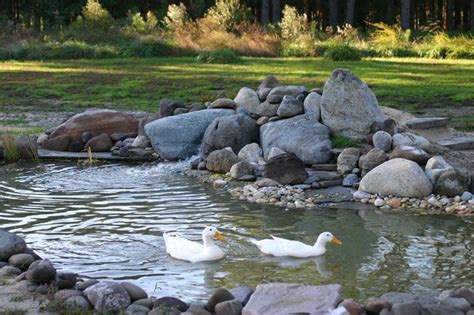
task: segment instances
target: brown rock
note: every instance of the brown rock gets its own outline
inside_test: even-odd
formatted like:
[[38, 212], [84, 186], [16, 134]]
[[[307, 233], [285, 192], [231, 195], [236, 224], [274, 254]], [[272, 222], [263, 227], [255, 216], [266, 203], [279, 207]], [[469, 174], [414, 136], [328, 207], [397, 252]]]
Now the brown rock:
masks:
[[365, 311], [363, 305], [354, 301], [353, 299], [345, 299], [345, 300], [341, 302], [338, 306], [338, 307], [343, 306], [347, 311], [350, 315], [360, 315], [365, 314]]
[[86, 150], [90, 147], [92, 152], [109, 152], [113, 145], [113, 143], [110, 137], [105, 133], [104, 133], [90, 139], [85, 145], [84, 148]]
[[390, 159], [399, 158], [404, 158], [415, 162], [420, 165], [424, 166], [429, 159], [430, 155], [422, 149], [411, 146], [407, 146], [403, 145], [402, 146], [398, 146], [394, 148], [393, 152], [391, 153], [389, 157]]
[[45, 149], [55, 151], [68, 151], [69, 149], [70, 142], [70, 138], [69, 134], [65, 134], [52, 138], [48, 138], [47, 140], [43, 141], [42, 147]]
[[137, 132], [138, 126], [138, 120], [133, 115], [113, 110], [103, 109], [92, 109], [75, 115], [60, 125], [51, 133], [49, 138], [51, 139], [64, 134], [69, 134], [71, 142], [75, 142], [81, 139], [82, 132], [90, 132], [92, 136], [95, 136], [104, 133], [110, 134], [115, 133], [126, 133]]
[[286, 154], [281, 154], [269, 159], [265, 166], [264, 172], [263, 176], [274, 180], [284, 185], [289, 184], [300, 184], [304, 182], [307, 176], [307, 175], [303, 161], [296, 156], [295, 154], [291, 153], [284, 153]]
[[174, 111], [178, 108], [183, 108], [186, 106], [181, 102], [168, 99], [162, 99], [160, 102], [160, 118], [171, 116], [173, 115]]
[[400, 198], [392, 198], [391, 200], [390, 198], [387, 202], [388, 205], [393, 208], [400, 208], [402, 204]]
[[375, 297], [371, 297], [366, 300], [364, 307], [368, 314], [379, 314], [382, 310], [386, 309], [390, 311], [391, 305], [387, 300]]

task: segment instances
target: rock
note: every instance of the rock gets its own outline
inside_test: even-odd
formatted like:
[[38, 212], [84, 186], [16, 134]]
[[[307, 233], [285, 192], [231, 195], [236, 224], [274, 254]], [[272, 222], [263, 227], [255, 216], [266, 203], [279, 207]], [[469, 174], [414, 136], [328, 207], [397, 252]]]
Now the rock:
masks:
[[423, 307], [421, 314], [422, 315], [464, 315], [464, 312], [458, 310], [454, 308], [445, 305], [441, 305], [434, 304]]
[[70, 272], [57, 272], [56, 284], [59, 289], [70, 289], [74, 288], [77, 282], [77, 274]]
[[325, 83], [321, 101], [321, 116], [323, 124], [329, 127], [331, 134], [339, 134], [356, 139], [365, 139], [365, 136], [371, 132], [372, 125], [377, 124], [382, 124], [385, 118], [378, 105], [377, 99], [368, 86], [348, 70], [342, 69], [336, 69]]
[[22, 273], [20, 269], [16, 267], [7, 265], [7, 266], [2, 267], [0, 270], [0, 276], [8, 277], [12, 277], [20, 275]]
[[369, 199], [371, 198], [371, 194], [368, 193], [363, 191], [357, 190], [359, 191], [354, 192], [353, 196], [355, 200], [356, 199], [360, 199], [358, 200], [365, 199]]
[[308, 95], [305, 99], [303, 104], [304, 106], [304, 112], [307, 118], [314, 121], [318, 122], [320, 121], [321, 111], [321, 107], [320, 109], [322, 96], [316, 92], [312, 92], [308, 94]]
[[255, 120], [247, 116], [238, 113], [237, 115], [218, 117], [210, 124], [206, 130], [202, 141], [201, 150], [202, 154], [206, 156], [213, 151], [231, 146], [234, 152], [239, 152], [245, 145], [256, 142], [258, 141], [259, 131], [258, 125], [257, 125]]
[[289, 85], [285, 86], [279, 86], [272, 88], [266, 99], [271, 98], [278, 96], [284, 97], [285, 96], [291, 96], [295, 97], [301, 94], [306, 92], [306, 88], [304, 86], [300, 86]]
[[430, 181], [433, 185], [435, 185], [439, 178], [441, 174], [449, 170], [452, 170], [453, 168], [450, 164], [446, 162], [442, 156], [434, 156], [428, 160], [425, 166], [425, 172]]
[[422, 305], [419, 302], [413, 301], [409, 302], [399, 303], [393, 305], [391, 311], [393, 315], [419, 315], [422, 309]]
[[266, 101], [267, 102], [271, 104], [275, 104], [279, 105], [282, 101], [283, 100], [283, 96], [279, 95], [269, 95], [271, 96], [267, 96]]
[[392, 144], [392, 138], [390, 134], [390, 133], [383, 131], [377, 131], [373, 136], [372, 140], [375, 148], [376, 148], [380, 149], [386, 152], [390, 151]]
[[259, 107], [261, 103], [259, 98], [256, 92], [250, 88], [244, 87], [239, 90], [239, 91], [234, 100], [237, 106], [238, 107], [242, 107], [249, 113], [254, 115], [263, 116], [265, 115], [259, 115], [257, 114], [258, 110], [258, 106]]
[[414, 162], [405, 159], [397, 158], [388, 161], [374, 168], [363, 177], [360, 183], [359, 190], [375, 194], [380, 194], [386, 196], [391, 195], [399, 197], [424, 197], [432, 193], [432, 185], [419, 165]]
[[228, 115], [233, 115], [235, 111], [227, 109], [210, 109], [206, 110], [191, 112], [177, 116], [173, 116], [156, 120], [145, 125], [145, 132], [152, 144], [154, 149], [158, 152], [163, 159], [172, 160], [184, 159], [197, 154], [201, 144], [202, 139], [207, 128], [215, 118]]
[[47, 138], [49, 139], [43, 141], [42, 146], [43, 148], [47, 150], [58, 151], [68, 151], [69, 149], [70, 142], [70, 138], [69, 134], [63, 134], [53, 138]]
[[63, 301], [66, 300], [71, 297], [76, 296], [82, 296], [82, 292], [81, 291], [66, 289], [62, 290], [60, 290], [55, 293], [54, 295], [54, 299]]
[[277, 147], [289, 153], [293, 153], [306, 164], [314, 164], [327, 163], [331, 158], [331, 152], [332, 144], [329, 138], [329, 131], [327, 127], [321, 124], [308, 119], [303, 115], [299, 115], [294, 117], [278, 121], [268, 123], [260, 127], [260, 139], [265, 158], [268, 159], [268, 155], [272, 147]]
[[170, 116], [172, 116], [177, 108], [184, 108], [185, 106], [182, 102], [176, 101], [169, 99], [163, 99], [161, 100], [160, 101], [160, 108], [159, 117], [162, 118]]
[[89, 287], [98, 283], [99, 283], [99, 281], [94, 279], [90, 279], [85, 281], [77, 283], [76, 288], [78, 290], [83, 291]]
[[376, 200], [374, 202], [374, 206], [378, 207], [382, 207], [385, 203], [384, 199], [380, 198], [376, 198]]
[[260, 88], [256, 91], [260, 101], [264, 102], [266, 99], [268, 95], [271, 90], [271, 88]]
[[278, 186], [281, 184], [275, 180], [268, 178], [261, 178], [255, 182], [255, 185], [258, 187], [273, 187]]
[[344, 307], [350, 315], [361, 315], [365, 314], [365, 310], [363, 306], [359, 303], [356, 302], [352, 299], [345, 299], [337, 306], [340, 307]]
[[132, 143], [131, 146], [135, 148], [145, 148], [150, 146], [151, 145], [149, 139], [145, 136], [147, 135], [138, 135]]
[[83, 143], [87, 143], [93, 136], [91, 132], [85, 131], [87, 132], [82, 132], [81, 135], [81, 139], [80, 139]]
[[130, 297], [125, 289], [120, 285], [116, 282], [110, 281], [102, 281], [98, 283], [91, 286], [84, 290], [84, 294], [93, 306], [95, 311], [101, 312], [112, 311], [118, 311], [127, 308], [131, 303]]
[[280, 105], [277, 110], [277, 115], [281, 117], [292, 117], [303, 113], [304, 111], [303, 103], [302, 103], [292, 96], [285, 95]]
[[207, 158], [206, 162], [206, 166], [208, 170], [215, 172], [222, 173], [224, 174], [230, 171], [231, 167], [239, 161], [237, 156], [231, 148], [226, 148], [211, 152]]
[[371, 150], [366, 154], [361, 156], [359, 160], [359, 166], [362, 170], [362, 175], [364, 175], [369, 171], [380, 165], [386, 161], [387, 161], [388, 157], [386, 153], [383, 150], [375, 148]]
[[17, 136], [19, 137], [15, 137], [14, 144], [19, 153], [19, 156], [20, 160], [30, 160], [35, 159], [38, 155], [38, 147], [36, 141], [34, 137], [26, 136]]
[[391, 306], [391, 304], [386, 300], [381, 298], [373, 297], [369, 297], [365, 302], [364, 307], [366, 311], [370, 314], [378, 314], [384, 309], [390, 310]]
[[405, 132], [404, 133], [400, 133], [393, 135], [392, 140], [392, 145], [394, 149], [397, 146], [404, 146], [402, 145], [410, 146], [419, 147], [430, 144], [429, 143], [429, 141], [425, 138], [411, 133]]
[[249, 287], [237, 287], [230, 290], [229, 291], [234, 297], [235, 299], [240, 301], [243, 306], [245, 306], [253, 293], [254, 293], [253, 289]]
[[223, 288], [220, 288], [215, 291], [214, 292], [208, 300], [206, 304], [206, 309], [211, 312], [213, 313], [215, 310], [216, 305], [222, 302], [233, 300], [234, 300], [234, 296], [227, 290]]
[[150, 311], [150, 309], [144, 306], [135, 304], [131, 304], [130, 307], [129, 305], [125, 311], [124, 315], [147, 315]]
[[359, 177], [356, 175], [358, 174], [348, 174], [348, 175], [344, 177], [343, 181], [342, 186], [347, 187], [352, 187], [359, 182]]
[[27, 272], [27, 278], [28, 280], [38, 284], [48, 283], [54, 280], [56, 276], [57, 272], [52, 263], [49, 259], [44, 259], [35, 263], [31, 264]]
[[457, 309], [463, 312], [467, 312], [467, 311], [471, 310], [471, 305], [465, 298], [461, 298], [449, 297], [441, 301], [441, 304], [444, 305]]
[[113, 143], [110, 137], [106, 133], [102, 133], [101, 135], [95, 136], [88, 141], [84, 146], [84, 149], [87, 150], [90, 148], [92, 152], [109, 152], [113, 145]]
[[267, 156], [267, 160], [273, 159], [272, 158], [282, 154], [286, 154], [287, 152], [284, 151], [277, 147], [272, 147], [269, 151], [269, 152]]
[[245, 145], [238, 153], [238, 158], [242, 161], [244, 161], [251, 164], [262, 164], [263, 162], [263, 152], [258, 143], [252, 143]]
[[[205, 305], [204, 305], [200, 303], [191, 303], [189, 307], [186, 312], [193, 315], [211, 315], [213, 314], [209, 312], [205, 309]], [[183, 315], [184, 313], [180, 314]]]
[[156, 298], [152, 297], [150, 298], [140, 299], [133, 302], [134, 305], [141, 305], [146, 307], [150, 309], [152, 309], [154, 305], [155, 301], [156, 303]]
[[357, 165], [360, 153], [359, 149], [355, 148], [346, 148], [338, 155], [337, 160], [337, 171], [342, 174], [345, 174], [353, 172], [352, 171]]
[[215, 189], [219, 189], [224, 188], [227, 183], [226, 181], [221, 179], [218, 179], [213, 182], [213, 186]]
[[231, 99], [225, 98], [220, 98], [218, 99], [217, 99], [213, 102], [210, 104], [208, 108], [222, 108], [235, 109], [237, 105], [235, 101]]
[[79, 152], [83, 151], [84, 147], [84, 142], [81, 141], [83, 140], [79, 140], [74, 142], [73, 142], [69, 144], [68, 151], [73, 152]]
[[468, 189], [468, 182], [466, 179], [453, 169], [449, 169], [448, 171], [442, 172], [434, 186], [434, 193], [439, 195], [451, 197], [461, 194]]
[[452, 297], [461, 298], [463, 298], [467, 300], [470, 304], [474, 306], [474, 291], [469, 289], [469, 288], [464, 287], [454, 290], [452, 293]]
[[393, 151], [390, 155], [389, 157], [390, 159], [399, 158], [404, 158], [415, 162], [419, 164], [420, 165], [424, 166], [431, 156], [423, 150], [422, 149], [411, 146], [407, 146], [403, 145], [404, 146], [399, 146], [395, 147]]
[[461, 200], [466, 201], [468, 201], [472, 199], [473, 198], [473, 194], [467, 191], [465, 191], [461, 196]]
[[242, 304], [239, 300], [235, 299], [231, 300], [218, 303], [215, 307], [215, 314], [218, 315], [240, 315], [243, 309]]
[[232, 166], [230, 170], [230, 176], [235, 179], [237, 179], [247, 175], [254, 175], [254, 170], [255, 166], [249, 163], [244, 161], [240, 161]]
[[21, 253], [23, 254], [18, 254], [12, 255], [9, 259], [9, 264], [22, 270], [27, 270], [31, 263], [35, 260], [33, 256], [29, 254]]
[[258, 118], [257, 123], [258, 127], [259, 126], [263, 125], [269, 122], [269, 117], [265, 116], [261, 116], [263, 117]]
[[278, 155], [270, 159], [266, 164], [264, 168], [263, 176], [274, 180], [281, 184], [285, 185], [290, 184], [303, 184], [307, 176], [304, 164], [295, 154], [289, 153]]
[[183, 114], [189, 112], [189, 109], [187, 108], [177, 108], [173, 111], [173, 115], [178, 115]]
[[90, 310], [92, 307], [88, 300], [85, 297], [81, 296], [72, 296], [65, 300], [64, 305], [67, 307], [75, 308], [79, 308], [83, 310]]
[[[91, 109], [75, 115], [54, 129], [54, 131], [50, 134], [49, 139], [51, 139], [64, 134], [69, 134], [71, 142], [75, 142], [81, 139], [82, 132], [88, 132], [93, 136], [94, 136], [104, 133], [109, 134], [122, 132], [125, 133], [137, 132], [138, 126], [138, 120], [133, 115], [113, 110], [103, 109]], [[83, 139], [84, 143], [88, 142]]]
[[267, 88], [274, 88], [280, 86], [281, 84], [277, 78], [275, 76], [271, 75], [267, 75], [263, 80], [258, 87], [258, 89]]
[[137, 301], [135, 300], [145, 299], [148, 297], [147, 293], [141, 288], [134, 284], [133, 283], [124, 281], [119, 284], [125, 289], [129, 296], [132, 302]]
[[[110, 134], [110, 137], [114, 143], [118, 141], [125, 140], [123, 139], [129, 138], [133, 138], [137, 137], [137, 132], [131, 132], [127, 133], [116, 133]], [[139, 130], [143, 121], [143, 119], [142, 118], [139, 122]], [[92, 135], [90, 135], [86, 142], [92, 138]]]
[[325, 314], [330, 309], [334, 309], [342, 299], [342, 287], [336, 284], [328, 285], [314, 286], [295, 284], [274, 283], [270, 284], [262, 284], [258, 285], [256, 290], [243, 310], [242, 315], [272, 314], [293, 314], [297, 313], [314, 314]]
[[157, 299], [153, 307], [154, 309], [159, 308], [169, 308], [181, 311], [181, 312], [185, 312], [188, 308], [187, 304], [178, 298], [166, 296]]

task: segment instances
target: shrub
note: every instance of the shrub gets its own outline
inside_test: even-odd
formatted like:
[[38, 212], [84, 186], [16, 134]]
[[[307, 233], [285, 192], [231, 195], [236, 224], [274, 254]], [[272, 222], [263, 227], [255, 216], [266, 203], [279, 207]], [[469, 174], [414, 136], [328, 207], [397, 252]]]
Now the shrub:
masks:
[[174, 30], [179, 27], [182, 27], [189, 19], [185, 5], [182, 2], [178, 5], [172, 4], [168, 6], [167, 14], [166, 15], [163, 21], [164, 21], [164, 25], [170, 30]]
[[250, 8], [242, 4], [241, 4], [240, 0], [216, 0], [216, 4], [207, 10], [206, 16], [215, 19], [218, 25], [227, 31], [232, 31], [235, 26], [245, 21], [251, 20]]
[[131, 22], [131, 29], [137, 32], [145, 32], [146, 28], [146, 23], [142, 16], [140, 12], [138, 12], [134, 14], [129, 13]]
[[82, 10], [82, 15], [84, 19], [84, 25], [89, 28], [96, 29], [102, 29], [106, 30], [110, 28], [113, 23], [113, 19], [108, 11], [100, 4], [99, 0], [87, 0], [86, 4]]
[[454, 59], [461, 58], [474, 59], [474, 39], [467, 35], [461, 35], [450, 37], [446, 32], [438, 32], [434, 34], [425, 37], [422, 43], [416, 46], [419, 55], [423, 57], [434, 58], [449, 58]]
[[291, 41], [296, 39], [302, 34], [308, 33], [310, 30], [310, 25], [307, 18], [306, 14], [299, 14], [296, 8], [288, 5], [285, 5], [284, 9], [283, 9], [281, 22], [279, 24], [282, 39], [284, 40]]
[[406, 49], [410, 48], [411, 44], [410, 40], [411, 32], [410, 30], [402, 30], [399, 25], [395, 25], [391, 26], [380, 22], [381, 23], [368, 23], [373, 26], [377, 28], [376, 29], [371, 37], [370, 43], [376, 52], [382, 56], [392, 57], [397, 55], [395, 53], [401, 49]]
[[334, 46], [329, 48], [325, 51], [324, 56], [327, 60], [328, 59], [335, 61], [356, 61], [361, 60], [361, 56], [360, 52], [356, 49], [347, 45], [337, 45], [339, 46]]
[[204, 63], [215, 63], [224, 64], [235, 63], [241, 60], [240, 59], [233, 51], [226, 49], [219, 49], [221, 50], [209, 51], [200, 52], [195, 59], [199, 62]]
[[170, 46], [165, 43], [158, 41], [136, 41], [132, 42], [127, 42], [122, 45], [122, 55], [128, 57], [145, 57], [143, 58], [153, 57], [168, 56], [174, 54], [174, 50]]

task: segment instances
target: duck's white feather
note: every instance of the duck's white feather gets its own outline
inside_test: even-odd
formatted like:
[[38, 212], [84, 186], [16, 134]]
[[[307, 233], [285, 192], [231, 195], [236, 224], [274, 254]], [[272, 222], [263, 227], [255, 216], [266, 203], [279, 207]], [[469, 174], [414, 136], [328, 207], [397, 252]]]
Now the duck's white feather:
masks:
[[170, 256], [174, 258], [191, 262], [208, 261], [220, 259], [225, 256], [221, 249], [214, 244], [206, 246], [202, 244], [186, 239], [180, 236], [174, 235], [167, 233], [163, 233], [163, 237], [165, 242], [166, 251]]

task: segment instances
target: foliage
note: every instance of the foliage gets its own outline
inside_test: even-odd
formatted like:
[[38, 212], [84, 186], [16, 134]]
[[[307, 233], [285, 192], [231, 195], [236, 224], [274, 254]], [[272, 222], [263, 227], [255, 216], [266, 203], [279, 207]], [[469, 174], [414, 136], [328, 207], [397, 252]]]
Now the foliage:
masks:
[[372, 34], [370, 41], [371, 46], [378, 52], [380, 56], [392, 57], [396, 56], [400, 56], [399, 53], [404, 52], [409, 48], [411, 43], [410, 41], [411, 31], [409, 30], [403, 30], [397, 25], [391, 26], [381, 22], [377, 23], [368, 23], [376, 28], [376, 30]]
[[302, 34], [308, 33], [310, 30], [310, 25], [307, 18], [306, 14], [299, 14], [297, 8], [287, 5], [283, 9], [281, 22], [279, 24], [282, 39], [290, 41], [295, 40]]
[[235, 26], [245, 21], [251, 20], [250, 8], [244, 5], [238, 0], [217, 0], [214, 6], [208, 9], [206, 16], [211, 18], [215, 20], [219, 26], [228, 31], [232, 31]]
[[186, 9], [185, 5], [182, 3], [178, 4], [180, 5], [173, 4], [169, 5], [167, 13], [164, 19], [163, 18], [164, 24], [169, 30], [174, 30], [178, 28], [183, 26], [189, 19]]
[[11, 162], [20, 160], [21, 153], [16, 143], [15, 137], [12, 134], [8, 133], [4, 133], [0, 139], [1, 144], [2, 142], [3, 150], [3, 155], [5, 160]]
[[198, 62], [205, 63], [227, 64], [236, 63], [240, 61], [240, 59], [233, 51], [226, 49], [219, 49], [221, 50], [217, 50], [209, 52], [207, 51], [201, 52], [197, 55], [196, 59]]
[[356, 49], [347, 45], [339, 45], [328, 48], [325, 52], [323, 56], [327, 59], [329, 59], [335, 61], [356, 61], [361, 60], [361, 56], [360, 52]]
[[417, 50], [420, 56], [431, 58], [439, 58], [458, 59], [463, 58], [470, 59], [474, 59], [474, 38], [467, 35], [459, 35], [451, 37], [446, 33], [442, 32], [436, 32], [436, 33], [426, 36], [421, 44], [417, 45]]
[[360, 144], [358, 141], [348, 137], [341, 135], [333, 135], [331, 138], [332, 143], [334, 148], [343, 148], [356, 147]]
[[113, 23], [113, 19], [108, 11], [100, 4], [99, 0], [87, 0], [86, 4], [82, 10], [82, 15], [84, 19], [84, 24], [87, 28], [94, 29], [102, 29], [106, 30], [110, 28]]

